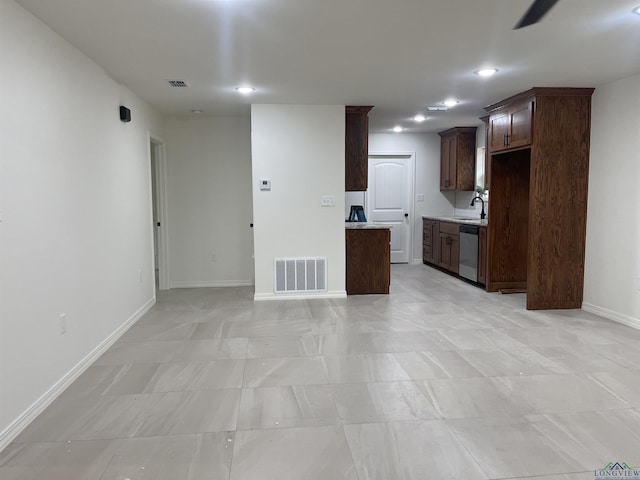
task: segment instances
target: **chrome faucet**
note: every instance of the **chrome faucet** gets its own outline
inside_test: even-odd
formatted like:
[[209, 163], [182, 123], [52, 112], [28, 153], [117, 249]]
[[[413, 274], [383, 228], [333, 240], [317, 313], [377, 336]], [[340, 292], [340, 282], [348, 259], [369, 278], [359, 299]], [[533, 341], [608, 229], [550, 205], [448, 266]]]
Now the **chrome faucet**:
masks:
[[472, 200], [470, 204], [470, 206], [474, 206], [475, 200], [478, 199], [482, 202], [481, 212], [480, 215], [480, 219], [483, 220], [486, 218], [485, 208], [485, 204], [484, 200], [481, 196], [477, 195]]

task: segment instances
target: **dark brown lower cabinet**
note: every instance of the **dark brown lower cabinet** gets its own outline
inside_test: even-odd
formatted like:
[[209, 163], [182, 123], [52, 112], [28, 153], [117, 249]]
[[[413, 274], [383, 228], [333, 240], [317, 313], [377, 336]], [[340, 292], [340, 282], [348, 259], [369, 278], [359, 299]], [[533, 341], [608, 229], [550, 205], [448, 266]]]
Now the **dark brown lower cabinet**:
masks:
[[[423, 263], [429, 265], [436, 266], [455, 274], [459, 274], [459, 250], [460, 252], [459, 234], [460, 224], [451, 222], [443, 221], [427, 218], [423, 218]], [[478, 234], [478, 276], [477, 283], [486, 285], [487, 279], [487, 246], [488, 230], [486, 226], [480, 226]]]
[[460, 225], [456, 223], [443, 222], [439, 222], [439, 249], [440, 255], [438, 264], [440, 267], [457, 274], [459, 273], [459, 231]]
[[439, 222], [434, 220], [423, 219], [423, 263], [438, 263], [435, 259], [439, 257], [436, 246], [439, 236]]
[[369, 228], [365, 229], [346, 229], [346, 289], [348, 295], [367, 294], [388, 294], [390, 282], [390, 228], [384, 228], [376, 229]]

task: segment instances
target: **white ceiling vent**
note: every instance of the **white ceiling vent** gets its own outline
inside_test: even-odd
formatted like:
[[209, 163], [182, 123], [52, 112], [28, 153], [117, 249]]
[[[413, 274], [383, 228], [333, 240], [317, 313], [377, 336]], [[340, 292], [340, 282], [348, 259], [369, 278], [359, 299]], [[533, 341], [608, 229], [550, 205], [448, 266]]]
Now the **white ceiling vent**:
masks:
[[185, 88], [190, 86], [186, 81], [178, 80], [168, 80], [168, 84], [169, 83], [171, 87], [181, 88]]

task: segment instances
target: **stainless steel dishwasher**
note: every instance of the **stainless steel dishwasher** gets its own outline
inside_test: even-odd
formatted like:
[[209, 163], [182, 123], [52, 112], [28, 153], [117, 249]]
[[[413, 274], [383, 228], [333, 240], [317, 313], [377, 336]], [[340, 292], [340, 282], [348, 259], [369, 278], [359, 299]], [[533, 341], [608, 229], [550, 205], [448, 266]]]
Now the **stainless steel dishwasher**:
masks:
[[477, 275], [478, 267], [478, 238], [479, 227], [472, 225], [461, 225], [460, 230], [459, 275], [474, 282], [478, 281]]

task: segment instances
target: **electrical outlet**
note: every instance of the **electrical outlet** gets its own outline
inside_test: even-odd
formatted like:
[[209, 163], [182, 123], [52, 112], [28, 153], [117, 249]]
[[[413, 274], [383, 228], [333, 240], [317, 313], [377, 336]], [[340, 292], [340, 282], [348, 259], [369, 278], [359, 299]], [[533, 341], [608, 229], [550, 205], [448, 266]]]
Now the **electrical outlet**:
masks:
[[142, 268], [138, 270], [139, 284], [142, 284], [143, 282]]
[[212, 263], [217, 261], [217, 259], [216, 254], [212, 252], [210, 255], [210, 260]]
[[66, 313], [64, 313], [59, 315], [59, 325], [60, 329], [59, 334], [62, 335], [66, 333], [67, 325], [67, 317]]

